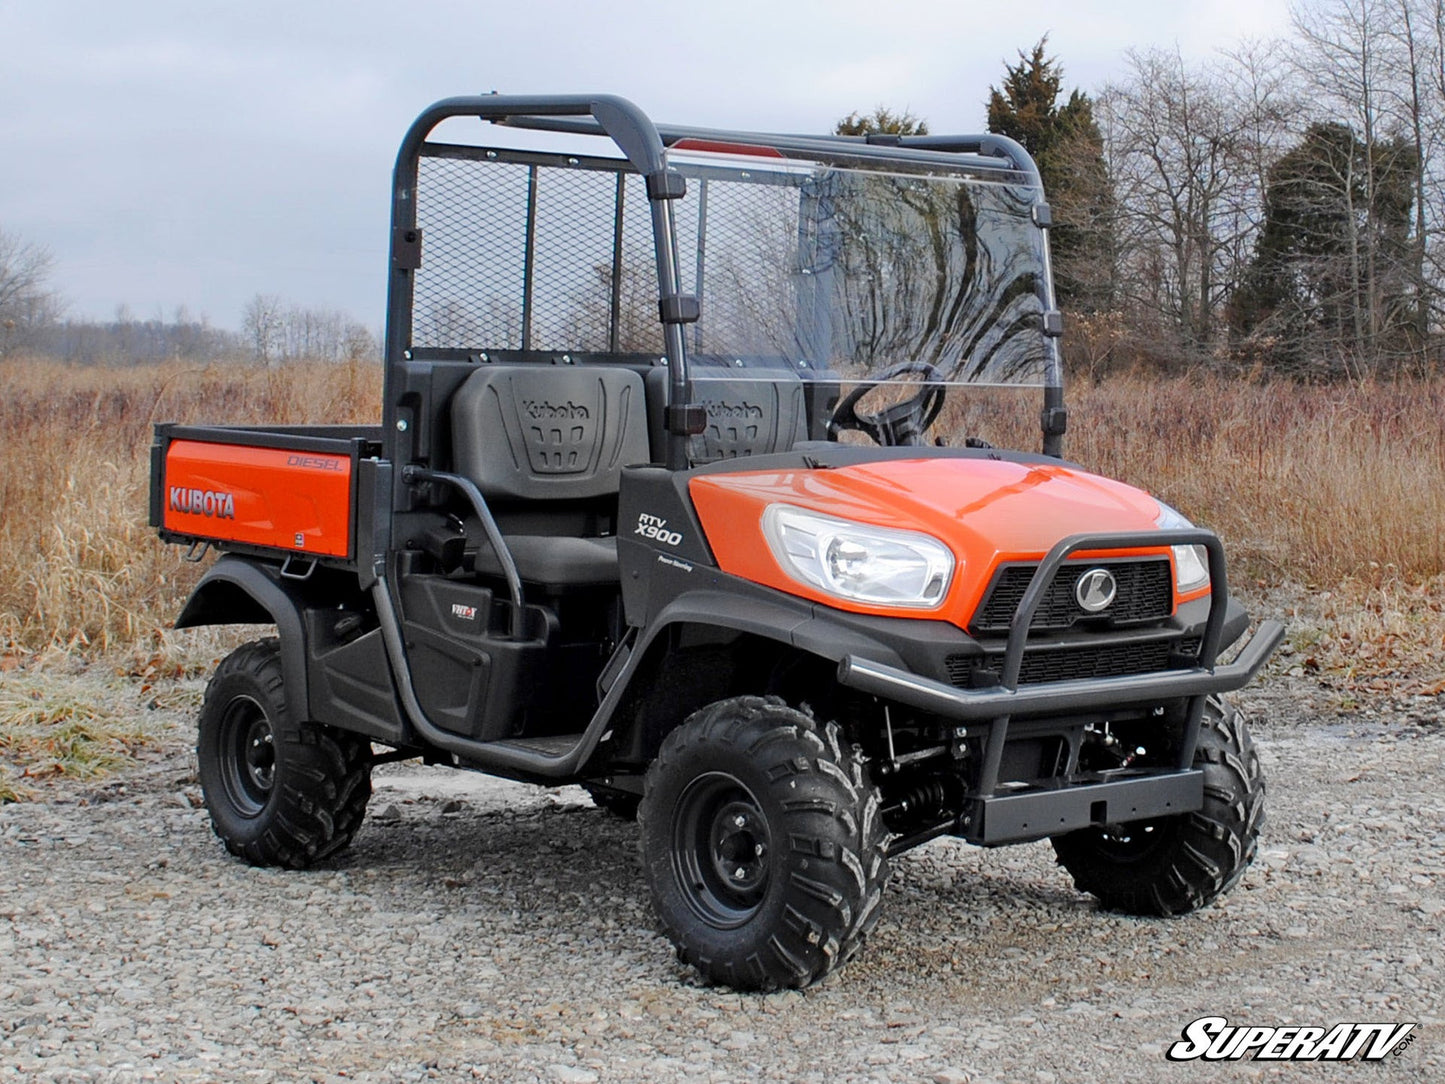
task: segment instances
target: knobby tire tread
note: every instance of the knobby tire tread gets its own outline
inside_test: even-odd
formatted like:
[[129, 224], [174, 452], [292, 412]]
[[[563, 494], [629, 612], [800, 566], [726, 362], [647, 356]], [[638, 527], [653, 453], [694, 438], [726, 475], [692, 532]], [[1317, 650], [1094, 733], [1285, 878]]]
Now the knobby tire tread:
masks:
[[1142, 916], [1175, 916], [1197, 910], [1234, 888], [1254, 859], [1265, 818], [1266, 785], [1260, 761], [1241, 714], [1214, 696], [1207, 701], [1193, 764], [1204, 771], [1204, 808], [1164, 820], [1156, 830], [1166, 834], [1151, 848], [1132, 862], [1110, 857], [1097, 827], [1054, 838], [1053, 844], [1059, 862], [1069, 871], [1078, 890], [1094, 895], [1106, 909]]
[[[666, 738], [651, 768], [639, 815], [643, 860], [648, 869], [654, 909], [680, 957], [711, 981], [742, 989], [767, 990], [806, 986], [823, 978], [857, 954], [879, 918], [879, 904], [889, 873], [878, 797], [852, 747], [845, 744], [836, 723], [820, 722], [775, 697], [744, 696], [717, 702], [694, 713]], [[765, 802], [775, 808], [774, 847], [786, 842], [786, 859], [774, 865], [766, 908], [730, 944], [679, 902], [664, 843], [671, 839], [671, 810], [664, 801], [681, 790], [682, 783], [664, 784], [686, 776], [690, 764], [710, 763], [718, 753], [757, 765]]]
[[369, 742], [359, 736], [308, 721], [294, 722], [289, 718], [278, 640], [268, 638], [243, 644], [223, 660], [209, 681], [201, 712], [198, 758], [202, 761], [202, 782], [207, 782], [207, 762], [222, 755], [213, 732], [230, 697], [242, 691], [255, 697], [269, 718], [277, 749], [275, 791], [257, 818], [239, 817], [220, 786], [203, 786], [215, 833], [230, 853], [254, 865], [301, 869], [337, 854], [349, 844], [362, 823], [370, 796], [371, 752]]

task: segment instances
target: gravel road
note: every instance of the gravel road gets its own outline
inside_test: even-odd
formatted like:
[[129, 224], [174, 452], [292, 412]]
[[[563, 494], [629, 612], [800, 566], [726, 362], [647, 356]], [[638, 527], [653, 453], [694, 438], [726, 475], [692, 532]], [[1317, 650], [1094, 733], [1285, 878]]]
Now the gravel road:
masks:
[[[1245, 697], [1268, 774], [1271, 816], [1259, 859], [1236, 892], [1200, 914], [1168, 922], [1103, 914], [1073, 888], [1044, 843], [987, 852], [940, 840], [897, 860], [883, 918], [863, 955], [826, 983], [807, 992], [748, 997], [700, 986], [654, 929], [635, 856], [636, 829], [594, 808], [579, 789], [547, 790], [406, 765], [379, 770], [370, 814], [352, 849], [330, 866], [300, 874], [251, 869], [228, 857], [210, 832], [178, 725], [175, 749], [101, 788], [78, 788], [0, 810], [0, 1080], [119, 1081], [142, 1080], [899, 1081], [1144, 1081], [1274, 1077], [1332, 1079], [1364, 1070], [1372, 1080], [1445, 1080], [1445, 794], [1440, 785], [1445, 746], [1439, 698], [1328, 716], [1317, 687], [1279, 675]], [[1329, 1025], [1344, 1021], [1417, 1022], [1412, 1045], [1379, 1064], [1169, 1063], [1163, 1055], [1190, 1021], [1208, 1014], [1246, 1025]]]

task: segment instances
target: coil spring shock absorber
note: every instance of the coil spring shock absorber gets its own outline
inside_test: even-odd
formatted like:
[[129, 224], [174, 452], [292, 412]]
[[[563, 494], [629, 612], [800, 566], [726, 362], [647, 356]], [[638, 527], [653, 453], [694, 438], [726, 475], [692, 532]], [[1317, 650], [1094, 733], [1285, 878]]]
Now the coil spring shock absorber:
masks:
[[929, 819], [941, 819], [947, 815], [948, 797], [948, 788], [944, 778], [933, 776], [919, 781], [889, 796], [881, 810], [886, 823], [895, 830], [907, 822], [919, 823]]

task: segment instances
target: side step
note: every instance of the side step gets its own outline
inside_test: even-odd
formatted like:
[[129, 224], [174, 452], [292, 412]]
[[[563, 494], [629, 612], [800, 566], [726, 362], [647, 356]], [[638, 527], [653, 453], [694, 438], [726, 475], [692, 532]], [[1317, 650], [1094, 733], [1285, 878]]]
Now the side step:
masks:
[[524, 754], [534, 754], [552, 758], [560, 758], [569, 753], [580, 744], [584, 736], [582, 733], [540, 737], [508, 739], [483, 743], [485, 748], [493, 750], [505, 749]]

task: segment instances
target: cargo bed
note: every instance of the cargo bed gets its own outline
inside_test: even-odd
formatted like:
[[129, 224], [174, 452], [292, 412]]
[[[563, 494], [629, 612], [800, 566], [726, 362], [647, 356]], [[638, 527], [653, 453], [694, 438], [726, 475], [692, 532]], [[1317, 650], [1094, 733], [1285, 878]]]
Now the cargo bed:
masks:
[[152, 452], [149, 521], [165, 541], [281, 559], [305, 559], [352, 568], [356, 563], [357, 515], [363, 463], [381, 455], [380, 426], [194, 426], [157, 424]]

